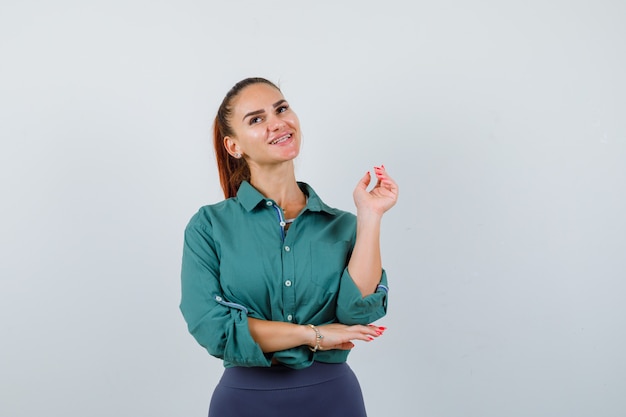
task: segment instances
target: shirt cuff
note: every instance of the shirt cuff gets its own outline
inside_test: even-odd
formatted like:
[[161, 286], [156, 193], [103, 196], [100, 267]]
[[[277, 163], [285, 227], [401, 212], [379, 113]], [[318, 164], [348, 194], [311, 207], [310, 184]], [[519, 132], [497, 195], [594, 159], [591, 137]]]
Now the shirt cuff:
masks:
[[249, 330], [247, 316], [244, 311], [235, 308], [230, 312], [234, 317], [234, 322], [232, 326], [229, 330], [230, 334], [227, 334], [223, 357], [225, 367], [239, 366], [250, 367], [267, 367], [271, 366], [271, 355], [266, 355], [252, 337]]
[[369, 324], [376, 321], [385, 315], [387, 311], [387, 298], [388, 289], [386, 273], [383, 269], [379, 283], [375, 292], [364, 297], [362, 295], [349, 273], [346, 267], [343, 273], [341, 279], [337, 303], [337, 318], [340, 323], [351, 325], [354, 324]]

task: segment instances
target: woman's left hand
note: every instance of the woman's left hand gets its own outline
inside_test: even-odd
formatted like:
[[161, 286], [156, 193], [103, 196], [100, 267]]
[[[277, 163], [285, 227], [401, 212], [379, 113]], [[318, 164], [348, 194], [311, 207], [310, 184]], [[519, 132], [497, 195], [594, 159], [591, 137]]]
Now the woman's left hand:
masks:
[[394, 180], [388, 174], [383, 164], [379, 167], [374, 167], [377, 183], [369, 192], [367, 189], [371, 181], [371, 175], [369, 171], [363, 176], [357, 185], [353, 193], [354, 200], [357, 210], [357, 214], [367, 212], [376, 214], [380, 216], [396, 204], [398, 196], [398, 187]]

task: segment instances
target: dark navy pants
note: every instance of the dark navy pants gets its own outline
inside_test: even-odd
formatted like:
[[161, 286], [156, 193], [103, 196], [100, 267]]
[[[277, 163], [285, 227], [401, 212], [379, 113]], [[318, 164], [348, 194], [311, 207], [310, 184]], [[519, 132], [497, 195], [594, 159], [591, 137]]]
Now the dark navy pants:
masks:
[[243, 367], [226, 368], [223, 375], [212, 396], [208, 417], [366, 417], [362, 394], [357, 378], [346, 363], [332, 364], [315, 362], [312, 366], [298, 371], [282, 366], [273, 366], [268, 368], [256, 367], [249, 368]]

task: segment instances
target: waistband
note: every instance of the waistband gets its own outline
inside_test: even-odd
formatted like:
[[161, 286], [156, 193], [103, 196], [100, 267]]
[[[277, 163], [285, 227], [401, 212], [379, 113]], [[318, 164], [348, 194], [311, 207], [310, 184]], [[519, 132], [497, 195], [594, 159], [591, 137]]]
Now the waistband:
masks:
[[336, 379], [352, 373], [351, 369], [347, 363], [329, 363], [313, 362], [312, 366], [302, 369], [294, 369], [279, 365], [268, 367], [237, 367], [225, 368], [219, 384], [228, 387], [232, 388], [256, 390], [271, 390], [300, 387], [314, 385]]

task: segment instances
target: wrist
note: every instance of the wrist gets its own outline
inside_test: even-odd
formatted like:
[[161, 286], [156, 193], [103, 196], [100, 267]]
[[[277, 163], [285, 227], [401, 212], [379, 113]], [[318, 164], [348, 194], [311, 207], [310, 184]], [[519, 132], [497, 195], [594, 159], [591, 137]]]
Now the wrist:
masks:
[[379, 212], [375, 210], [362, 208], [362, 209], [357, 208], [356, 215], [358, 220], [368, 222], [380, 222], [383, 216], [384, 212]]
[[[322, 349], [321, 344], [324, 336], [321, 333], [317, 327], [309, 323], [306, 327], [309, 333], [309, 341], [308, 346], [311, 351], [315, 352]], [[311, 341], [310, 337], [314, 338]]]
[[314, 348], [316, 344], [316, 334], [307, 323], [303, 325], [299, 325], [301, 336], [301, 344], [310, 348]]

